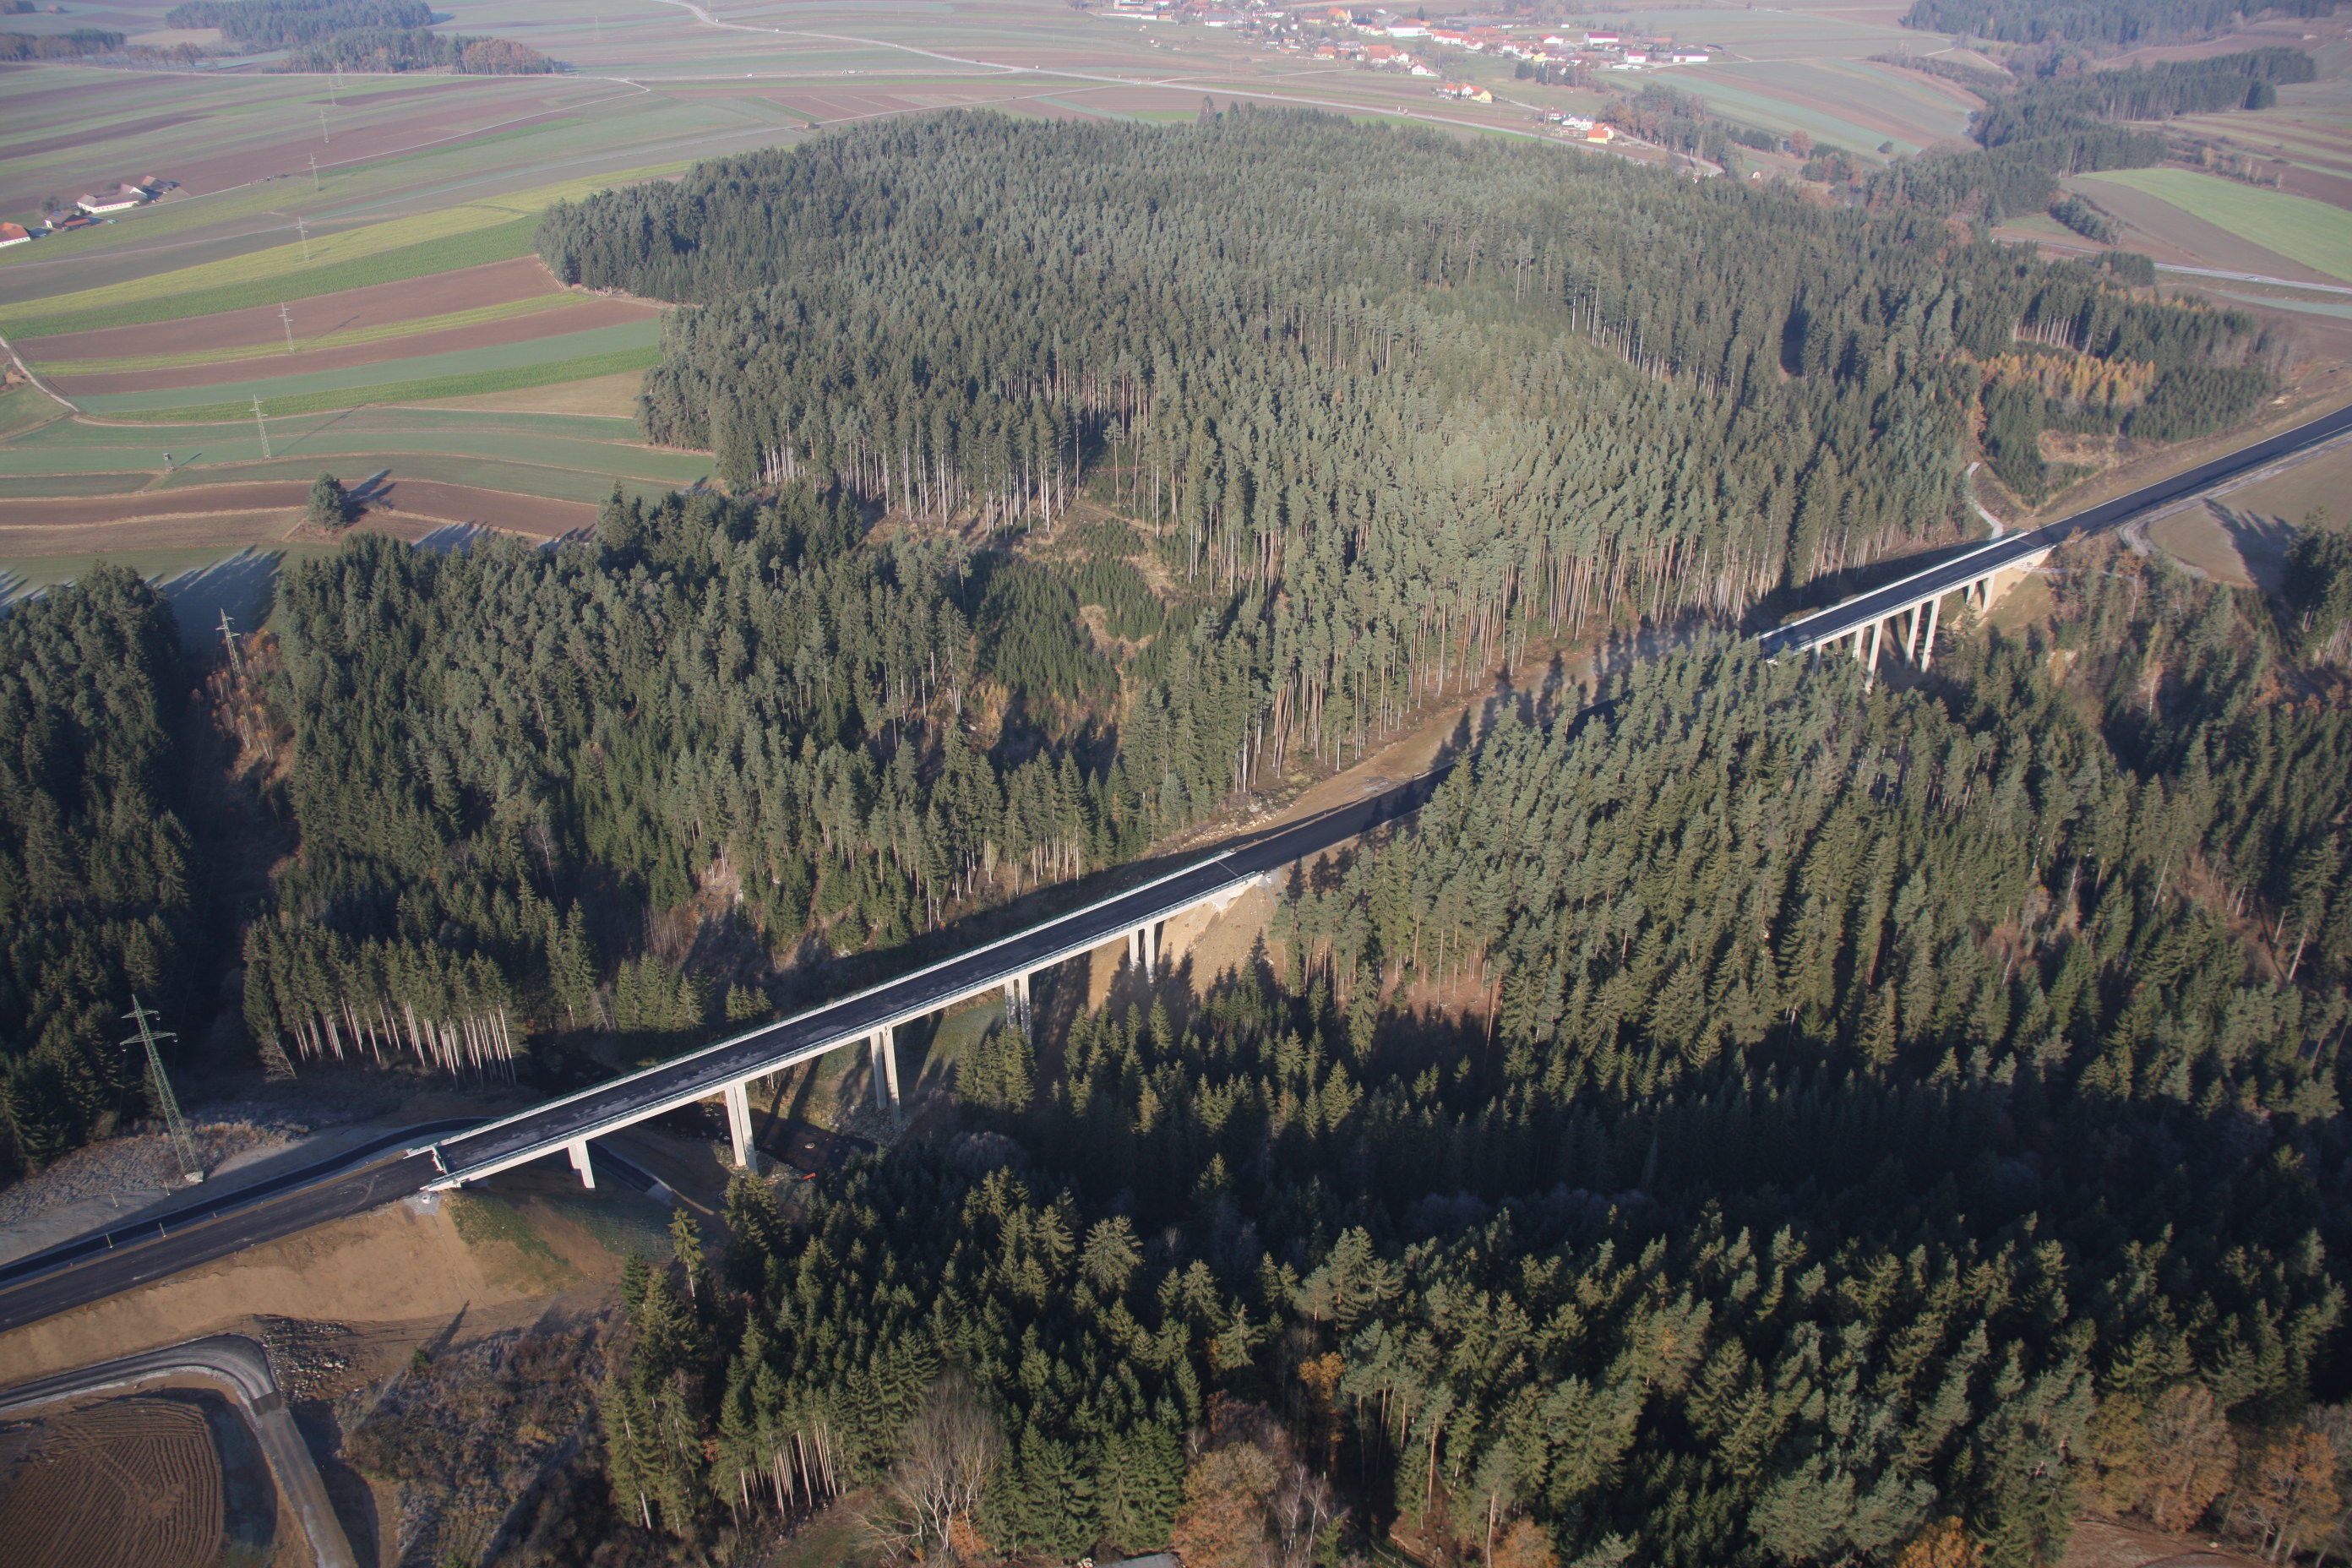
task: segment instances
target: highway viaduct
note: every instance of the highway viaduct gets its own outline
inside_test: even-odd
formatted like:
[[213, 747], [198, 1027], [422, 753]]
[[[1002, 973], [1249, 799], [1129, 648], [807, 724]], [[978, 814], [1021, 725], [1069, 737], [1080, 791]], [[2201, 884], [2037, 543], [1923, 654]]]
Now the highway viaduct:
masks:
[[[594, 1139], [713, 1094], [724, 1100], [737, 1161], [752, 1155], [749, 1084], [835, 1049], [865, 1047], [876, 1066], [876, 1092], [888, 1101], [898, 1090], [896, 1032], [908, 1022], [991, 990], [1003, 990], [1013, 1026], [1025, 1026], [1030, 978], [1045, 968], [1118, 940], [1140, 970], [1156, 968], [1160, 929], [1175, 914], [1234, 896], [1252, 881], [1421, 808], [1450, 770], [1450, 764], [1376, 796], [1227, 847], [1181, 869], [911, 973], [667, 1062], [486, 1125], [439, 1124], [439, 1136], [387, 1141], [232, 1194], [208, 1194], [0, 1265], [0, 1330], [28, 1322], [265, 1240], [431, 1188], [446, 1190], [551, 1154], [567, 1154], [591, 1184], [599, 1163], [628, 1180], [633, 1169]], [[1758, 645], [1774, 658], [1846, 645], [1871, 665], [1895, 639], [1905, 656], [1927, 663], [1944, 598], [1957, 592], [1986, 598], [2002, 574], [2030, 571], [2057, 543], [2261, 475], [2271, 464], [2352, 434], [2350, 405], [2042, 528], [2010, 535], [1761, 635]]]

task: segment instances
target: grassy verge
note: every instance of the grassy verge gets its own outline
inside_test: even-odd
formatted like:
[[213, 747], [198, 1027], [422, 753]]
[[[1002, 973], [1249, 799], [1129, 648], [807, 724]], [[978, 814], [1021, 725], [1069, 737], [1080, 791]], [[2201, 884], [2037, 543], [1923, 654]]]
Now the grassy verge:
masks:
[[323, 263], [287, 276], [262, 278], [134, 300], [109, 308], [79, 310], [12, 319], [0, 316], [11, 339], [28, 339], [106, 327], [184, 319], [303, 299], [375, 284], [405, 280], [530, 254], [538, 217], [526, 216], [446, 239], [419, 243], [338, 262]]
[[576, 1281], [579, 1273], [559, 1258], [520, 1212], [503, 1199], [488, 1194], [453, 1194], [446, 1200], [457, 1232], [492, 1280], [527, 1295], [541, 1294]]
[[[264, 416], [299, 415], [381, 403], [407, 402], [518, 389], [650, 368], [659, 358], [659, 348], [648, 346], [565, 361], [486, 372], [262, 399]], [[252, 416], [251, 401], [108, 413], [107, 419], [157, 424], [226, 423]]]

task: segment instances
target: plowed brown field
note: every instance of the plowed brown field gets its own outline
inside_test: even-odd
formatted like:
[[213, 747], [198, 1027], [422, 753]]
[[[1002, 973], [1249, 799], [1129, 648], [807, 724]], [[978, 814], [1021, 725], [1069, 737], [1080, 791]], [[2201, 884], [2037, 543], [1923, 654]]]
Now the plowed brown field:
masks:
[[0, 1536], [9, 1563], [19, 1568], [206, 1568], [219, 1557], [224, 1539], [223, 1477], [219, 1459], [203, 1415], [192, 1405], [171, 1401], [131, 1398], [112, 1401], [45, 1420], [0, 1481]]
[[[317, 296], [289, 304], [298, 350], [316, 338], [560, 292], [560, 288], [535, 257], [525, 257], [453, 271]], [[263, 306], [191, 319], [106, 328], [25, 341], [25, 348], [37, 363], [194, 353], [284, 343], [284, 325], [278, 306]]]
[[259, 376], [293, 375], [511, 343], [625, 323], [659, 313], [657, 307], [626, 300], [583, 298], [577, 303], [485, 322], [333, 348], [180, 367], [50, 377], [66, 395], [93, 395], [203, 387], [252, 380]]
[[52, 527], [135, 519], [301, 507], [307, 498], [308, 486], [300, 481], [252, 481], [104, 496], [0, 499], [0, 531], [24, 527]]

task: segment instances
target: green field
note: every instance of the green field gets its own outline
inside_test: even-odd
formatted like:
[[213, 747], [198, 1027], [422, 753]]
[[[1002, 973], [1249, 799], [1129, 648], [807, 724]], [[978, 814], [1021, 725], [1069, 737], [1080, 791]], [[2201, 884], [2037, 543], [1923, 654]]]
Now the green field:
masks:
[[2143, 193], [2229, 231], [2252, 243], [2329, 275], [2352, 282], [2352, 212], [2312, 199], [2260, 188], [2186, 169], [2152, 168], [2115, 171], [2080, 176], [2085, 183], [2116, 184]]
[[30, 478], [0, 478], [0, 499], [87, 496], [128, 493], [144, 489], [152, 479], [152, 474], [131, 470], [128, 472], [92, 472]]
[[[191, 422], [234, 417], [236, 409], [259, 397], [265, 414], [290, 414], [331, 406], [461, 395], [650, 366], [658, 356], [659, 319], [647, 319], [513, 343], [380, 362], [375, 363], [194, 388], [166, 389], [74, 398], [89, 414], [103, 417], [170, 418]], [[568, 367], [561, 376], [540, 374], [558, 365]]]
[[709, 458], [644, 446], [627, 421], [579, 416], [485, 414], [449, 410], [373, 408], [271, 422], [271, 458], [265, 462], [251, 419], [207, 425], [158, 425], [135, 432], [78, 421], [60, 421], [0, 450], [0, 484], [16, 495], [110, 493], [139, 488], [161, 473], [163, 452], [171, 450], [178, 468], [163, 484], [172, 487], [257, 479], [308, 479], [324, 459], [344, 459], [362, 472], [391, 466], [399, 473], [567, 499], [599, 499], [616, 477], [663, 489], [691, 484], [710, 475]]
[[[364, 344], [435, 331], [476, 325], [579, 303], [577, 295], [551, 292], [465, 310], [296, 339], [295, 350], [304, 352]], [[281, 341], [181, 353], [127, 356], [110, 359], [35, 361], [35, 368], [50, 376], [107, 374], [231, 363], [249, 359], [265, 359], [289, 353]]]

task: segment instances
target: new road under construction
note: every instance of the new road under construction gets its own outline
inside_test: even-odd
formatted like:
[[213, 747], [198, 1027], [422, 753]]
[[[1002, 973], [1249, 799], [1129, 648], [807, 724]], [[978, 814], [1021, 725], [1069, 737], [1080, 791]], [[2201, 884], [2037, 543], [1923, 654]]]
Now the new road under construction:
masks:
[[[1287, 867], [1418, 811], [1450, 772], [1450, 761], [1407, 783], [1290, 826], [1246, 837], [1171, 871], [905, 974], [675, 1058], [493, 1121], [421, 1127], [230, 1194], [197, 1198], [0, 1266], [0, 1331], [36, 1321], [283, 1235], [427, 1190], [457, 1188], [541, 1158], [565, 1156], [591, 1186], [600, 1167], [644, 1186], [643, 1175], [598, 1143], [612, 1133], [700, 1100], [721, 1099], [737, 1163], [756, 1158], [750, 1085], [836, 1050], [867, 1053], [877, 1100], [892, 1105], [900, 1092], [897, 1032], [913, 1021], [994, 990], [1003, 993], [1009, 1025], [1027, 1027], [1031, 983], [1042, 971], [1109, 944], [1124, 942], [1129, 962], [1147, 978], [1158, 968], [1161, 927], [1203, 904], [1218, 908]], [[1759, 640], [1767, 655], [1814, 654], [1850, 642], [1874, 672], [1891, 631], [1906, 656], [1926, 665], [1945, 597], [1956, 592], [1988, 596], [1999, 574], [2029, 571], [2055, 545], [2242, 480], [2352, 431], [2352, 407], [2344, 407], [2073, 516], [1958, 552], [1845, 602], [1766, 632]]]

